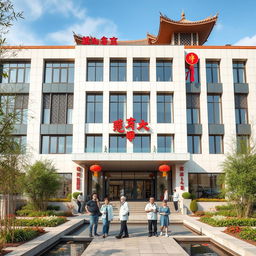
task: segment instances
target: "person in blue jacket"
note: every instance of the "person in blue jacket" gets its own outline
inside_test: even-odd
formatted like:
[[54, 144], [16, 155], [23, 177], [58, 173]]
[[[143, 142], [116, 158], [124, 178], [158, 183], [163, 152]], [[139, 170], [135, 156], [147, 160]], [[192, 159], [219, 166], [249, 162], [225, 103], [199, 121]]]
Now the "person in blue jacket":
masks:
[[113, 219], [113, 209], [112, 205], [109, 204], [109, 198], [107, 197], [104, 198], [104, 203], [101, 207], [100, 211], [102, 214], [103, 232], [103, 238], [106, 238], [108, 235], [109, 231], [110, 223]]
[[165, 236], [168, 237], [168, 231], [169, 221], [170, 209], [167, 204], [167, 202], [168, 201], [164, 200], [162, 205], [159, 210], [160, 218], [160, 227], [161, 229], [160, 236], [164, 235], [163, 234], [164, 228], [165, 230]]

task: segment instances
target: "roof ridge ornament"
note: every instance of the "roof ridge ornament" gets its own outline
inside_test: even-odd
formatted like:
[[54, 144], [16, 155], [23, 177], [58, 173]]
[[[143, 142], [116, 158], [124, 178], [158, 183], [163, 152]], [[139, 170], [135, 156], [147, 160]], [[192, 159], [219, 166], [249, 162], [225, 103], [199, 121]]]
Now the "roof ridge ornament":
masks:
[[185, 13], [183, 9], [181, 15], [181, 20], [185, 20]]

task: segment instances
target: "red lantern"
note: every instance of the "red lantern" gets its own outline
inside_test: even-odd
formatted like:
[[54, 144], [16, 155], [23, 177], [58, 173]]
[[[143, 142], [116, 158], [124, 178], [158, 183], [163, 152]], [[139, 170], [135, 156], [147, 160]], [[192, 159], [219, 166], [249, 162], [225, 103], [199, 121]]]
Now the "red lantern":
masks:
[[167, 172], [169, 172], [171, 170], [169, 165], [164, 164], [159, 166], [159, 171], [162, 172], [163, 172], [163, 177], [166, 177], [167, 176]]
[[103, 168], [99, 165], [94, 165], [90, 166], [90, 171], [92, 171], [93, 172], [95, 177], [98, 177], [98, 171], [99, 173], [102, 169]]
[[186, 79], [187, 81], [187, 77], [190, 72], [190, 82], [194, 82], [195, 78], [194, 77], [194, 65], [197, 64], [198, 60], [198, 58], [197, 54], [196, 54], [192, 52], [190, 54], [189, 52], [186, 56], [186, 63], [189, 64], [189, 70], [186, 75]]

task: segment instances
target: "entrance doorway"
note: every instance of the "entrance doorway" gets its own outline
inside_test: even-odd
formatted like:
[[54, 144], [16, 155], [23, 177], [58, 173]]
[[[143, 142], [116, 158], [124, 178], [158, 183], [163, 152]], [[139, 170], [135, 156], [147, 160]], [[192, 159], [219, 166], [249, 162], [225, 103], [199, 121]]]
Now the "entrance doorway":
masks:
[[121, 172], [121, 177], [116, 178], [119, 173], [109, 172], [105, 172], [105, 195], [108, 195], [111, 200], [119, 200], [121, 195], [125, 195], [128, 200], [146, 200], [151, 196], [155, 196], [155, 189], [156, 177], [155, 173], [151, 172], [143, 172], [137, 173], [139, 172], [126, 172], [123, 176]]

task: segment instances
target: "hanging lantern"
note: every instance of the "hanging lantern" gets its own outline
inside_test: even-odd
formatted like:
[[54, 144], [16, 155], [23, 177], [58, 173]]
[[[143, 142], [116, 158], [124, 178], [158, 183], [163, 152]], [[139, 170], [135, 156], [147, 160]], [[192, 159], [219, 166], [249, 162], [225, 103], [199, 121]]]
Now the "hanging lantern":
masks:
[[171, 169], [169, 165], [164, 164], [159, 166], [159, 171], [163, 173], [163, 177], [166, 177], [167, 175], [167, 171], [168, 173]]
[[187, 80], [189, 73], [190, 75], [190, 81], [191, 83], [195, 81], [194, 74], [194, 65], [198, 63], [198, 58], [197, 54], [196, 54], [192, 52], [187, 54], [185, 59], [187, 64], [189, 65], [189, 70], [186, 74], [186, 80]]
[[98, 171], [99, 173], [102, 169], [103, 168], [99, 165], [94, 165], [90, 166], [90, 171], [92, 171], [93, 172], [95, 177], [98, 177]]

